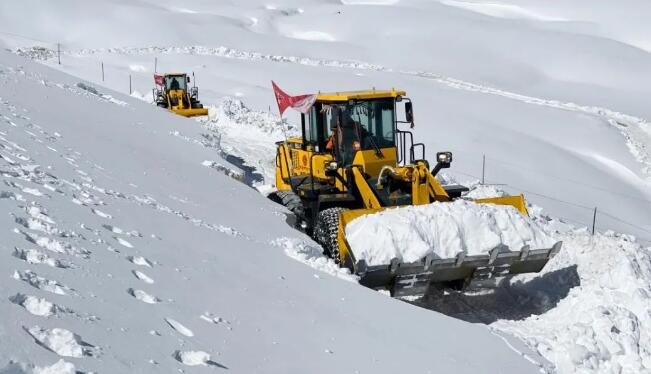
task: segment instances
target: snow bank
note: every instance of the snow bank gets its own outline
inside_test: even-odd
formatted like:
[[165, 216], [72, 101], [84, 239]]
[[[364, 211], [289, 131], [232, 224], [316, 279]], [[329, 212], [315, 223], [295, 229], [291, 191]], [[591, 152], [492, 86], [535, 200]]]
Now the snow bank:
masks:
[[375, 214], [363, 216], [349, 223], [346, 228], [346, 237], [357, 259], [365, 259], [369, 265], [388, 264], [392, 258], [398, 258], [405, 262], [415, 262], [431, 252], [443, 259], [453, 257], [462, 252], [471, 255], [483, 254], [500, 245], [505, 245], [514, 250], [519, 250], [525, 245], [529, 245], [533, 248], [549, 248], [556, 242], [539, 226], [512, 207], [489, 204], [476, 204], [462, 199], [449, 203], [435, 203], [422, 206], [412, 206], [386, 210]]
[[[650, 373], [651, 369], [651, 255], [649, 248], [643, 248], [630, 237], [613, 233], [599, 234], [593, 237], [585, 230], [575, 230], [558, 236], [564, 241], [564, 249], [548, 265], [542, 273], [530, 276], [532, 282], [576, 265], [580, 284], [572, 289], [555, 307], [540, 315], [534, 315], [522, 320], [500, 320], [492, 324], [493, 327], [510, 333], [522, 339], [529, 345], [555, 364], [559, 373]], [[561, 289], [565, 286], [562, 278], [558, 284], [550, 284], [549, 288]]]
[[219, 145], [224, 153], [241, 158], [247, 166], [253, 167], [257, 172], [261, 173], [266, 184], [273, 183], [275, 176], [275, 159], [268, 155], [276, 155], [276, 142], [285, 139], [285, 136], [295, 136], [299, 130], [289, 123], [281, 122], [281, 118], [275, 113], [251, 110], [242, 101], [229, 97], [224, 97], [217, 106], [209, 108], [209, 117], [203, 121], [204, 126], [213, 131], [218, 132], [220, 141]]

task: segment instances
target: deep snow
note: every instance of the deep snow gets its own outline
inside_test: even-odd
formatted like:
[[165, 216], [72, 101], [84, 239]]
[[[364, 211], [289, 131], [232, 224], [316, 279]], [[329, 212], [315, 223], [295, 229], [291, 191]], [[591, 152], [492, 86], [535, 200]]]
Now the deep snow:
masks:
[[[208, 129], [198, 135], [188, 121], [164, 133], [175, 141], [158, 147], [201, 153], [192, 180], [202, 182], [205, 173], [226, 174], [241, 181], [247, 172], [221, 159], [220, 146], [257, 168], [268, 184], [272, 159], [263, 156], [285, 135], [273, 127], [279, 119], [268, 113], [274, 104], [268, 81], [274, 79], [291, 93], [393, 86], [406, 89], [416, 104], [416, 139], [425, 142], [430, 156], [437, 150], [453, 150], [456, 159], [448, 174], [460, 180], [481, 178], [482, 153], [486, 155], [486, 180], [512, 193], [524, 192], [528, 200], [545, 208], [544, 213], [531, 207], [533, 219], [566, 245], [541, 275], [517, 277], [505, 288], [416, 302], [464, 320], [486, 323], [519, 336], [557, 366], [559, 372], [643, 372], [648, 369], [648, 249], [638, 243], [651, 243], [649, 175], [651, 134], [649, 97], [649, 5], [640, 0], [548, 3], [537, 0], [446, 1], [348, 1], [284, 0], [273, 4], [260, 0], [229, 2], [188, 1], [182, 6], [167, 0], [137, 2], [65, 0], [52, 5], [32, 0], [0, 3], [0, 42], [64, 71], [94, 83], [78, 86], [79, 79], [57, 87], [82, 100], [93, 100], [128, 110], [137, 105], [100, 87], [127, 92], [129, 74], [140, 97], [149, 99], [155, 57], [160, 70], [196, 71], [202, 102], [213, 107]], [[81, 235], [116, 256], [129, 251], [124, 259], [156, 282], [150, 285], [130, 271], [125, 276], [137, 283], [124, 285], [118, 294], [146, 307], [166, 307], [169, 297], [156, 291], [170, 282], [162, 260], [141, 251], [140, 241], [170, 240], [152, 225], [151, 234], [127, 235], [112, 231], [117, 225], [129, 233], [142, 222], [100, 223], [93, 220], [125, 219], [102, 205], [123, 194], [131, 202], [228, 238], [234, 243], [255, 238], [246, 221], [230, 215], [227, 222], [207, 220], [194, 184], [171, 193], [152, 186], [156, 197], [124, 192], [142, 186], [128, 182], [123, 189], [107, 190], [83, 179], [90, 177], [76, 171], [59, 186], [12, 181], [0, 193], [0, 203], [24, 204], [6, 226], [19, 232], [8, 237], [35, 241], [34, 252], [8, 247], [12, 261], [28, 264], [31, 270], [7, 268], [8, 282], [17, 270], [21, 285], [66, 286], [70, 296], [78, 280], [42, 276], [47, 270], [69, 273], [98, 255], [75, 243]], [[315, 269], [355, 281], [320, 255], [314, 243], [292, 231], [263, 241]], [[70, 200], [80, 207], [92, 206], [89, 216], [68, 227], [28, 203], [56, 196], [67, 187], [77, 189]], [[87, 306], [73, 308], [58, 299], [52, 306], [35, 307], [34, 302], [12, 303], [13, 308], [30, 305], [30, 310], [89, 321], [97, 319]], [[12, 174], [33, 175], [20, 144], [6, 139], [18, 147], [0, 161], [12, 164]], [[591, 237], [583, 227], [591, 222], [594, 206], [598, 206], [597, 229], [633, 233], [639, 239], [608, 232]], [[171, 348], [162, 362], [180, 365], [178, 352], [201, 352], [206, 347]], [[163, 302], [153, 305], [141, 303], [128, 294], [127, 289], [141, 290]], [[226, 200], [211, 205], [215, 210], [240, 211]], [[129, 123], [167, 121], [162, 114], [154, 114]], [[6, 294], [14, 300], [23, 300], [32, 288]], [[143, 331], [156, 338], [166, 331], [158, 326]], [[62, 43], [62, 65], [56, 64], [56, 42]], [[77, 165], [83, 157], [74, 153], [64, 156]], [[55, 155], [62, 151], [52, 144], [43, 149]], [[10, 130], [21, 122], [8, 114]], [[70, 120], [53, 115], [56, 127]], [[273, 209], [274, 218], [282, 222], [285, 213]], [[158, 166], [153, 162], [140, 165], [139, 171]], [[322, 351], [337, 357], [339, 351], [329, 347]], [[165, 159], [168, 172], [179, 164]], [[105, 64], [106, 80], [101, 80], [100, 63]], [[372, 310], [392, 308], [379, 302]], [[130, 170], [126, 162], [116, 164], [116, 168]], [[57, 128], [48, 138], [61, 138]], [[487, 192], [485, 187], [474, 191], [480, 196]], [[48, 48], [34, 53], [35, 44]], [[27, 363], [9, 365], [32, 369]], [[186, 247], [185, 242], [164, 248]], [[72, 371], [63, 362], [61, 372]], [[518, 342], [508, 342], [519, 350]]]
[[[0, 217], [0, 272], [5, 279], [0, 283], [0, 372], [15, 373], [123, 372], [154, 373], [174, 371], [210, 372], [224, 370], [241, 373], [310, 372], [367, 372], [428, 371], [533, 373], [547, 361], [531, 352], [537, 364], [531, 363], [483, 326], [476, 326], [400, 302], [310, 267], [294, 259], [340, 274], [335, 264], [321, 256], [317, 245], [285, 223], [286, 211], [226, 172], [201, 165], [208, 158], [228, 168], [219, 151], [201, 142], [209, 132], [194, 121], [178, 117], [143, 102], [94, 87], [98, 94], [79, 87], [77, 79], [17, 56], [0, 51], [0, 85], [13, 94], [0, 98], [0, 205], [5, 214]], [[477, 351], [468, 361], [467, 350]]]

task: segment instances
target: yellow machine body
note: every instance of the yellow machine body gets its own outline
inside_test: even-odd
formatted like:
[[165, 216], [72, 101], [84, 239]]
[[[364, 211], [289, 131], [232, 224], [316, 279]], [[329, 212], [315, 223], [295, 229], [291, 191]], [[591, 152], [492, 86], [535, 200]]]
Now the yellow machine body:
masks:
[[155, 97], [157, 105], [165, 108], [181, 116], [188, 117], [208, 115], [208, 109], [203, 107], [198, 98], [198, 90], [196, 86], [188, 88], [187, 84], [191, 81], [186, 73], [167, 73], [162, 76], [163, 83], [158, 90], [155, 90]]
[[[366, 273], [365, 265], [360, 266], [345, 238], [345, 228], [347, 224], [361, 216], [375, 213], [393, 207], [428, 204], [436, 201], [446, 202], [460, 197], [460, 189], [452, 189], [441, 184], [435, 176], [441, 167], [449, 167], [450, 159], [430, 171], [427, 161], [414, 157], [414, 145], [409, 148], [410, 157], [406, 156], [405, 143], [401, 137], [412, 136], [409, 131], [398, 130], [395, 112], [396, 103], [406, 100], [404, 91], [392, 90], [369, 90], [319, 94], [313, 109], [302, 117], [302, 137], [277, 143], [276, 164], [276, 187], [283, 203], [292, 201], [292, 209], [306, 221], [305, 226], [339, 264], [358, 274]], [[342, 128], [333, 113], [339, 113], [340, 117], [351, 119], [359, 125], [366, 123], [366, 132], [375, 138], [372, 145], [357, 144], [352, 157], [347, 158], [334, 147], [328, 150], [325, 140], [326, 135], [330, 139], [345, 138]], [[505, 205], [512, 206], [524, 215], [529, 215], [522, 195], [473, 200], [477, 203]], [[540, 253], [538, 262], [522, 264], [507, 259], [515, 272], [539, 271], [553, 254], [551, 249]], [[325, 218], [320, 215], [329, 209], [337, 216], [333, 219], [336, 229], [320, 226]], [[375, 288], [393, 278], [376, 274], [369, 278], [368, 285]], [[477, 269], [464, 269], [447, 278], [466, 278]], [[382, 131], [373, 132], [372, 128], [384, 119], [387, 123], [391, 119], [391, 128], [382, 126]], [[334, 242], [330, 241], [329, 236], [336, 235]], [[446, 161], [447, 153], [443, 153], [442, 160]], [[296, 209], [298, 198], [302, 204]], [[383, 136], [382, 143], [378, 139]]]

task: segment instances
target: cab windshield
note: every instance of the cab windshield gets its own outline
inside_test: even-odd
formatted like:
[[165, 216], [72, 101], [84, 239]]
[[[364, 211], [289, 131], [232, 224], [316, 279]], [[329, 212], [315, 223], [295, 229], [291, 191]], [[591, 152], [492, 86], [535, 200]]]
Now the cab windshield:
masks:
[[322, 112], [324, 116], [324, 121], [329, 131], [331, 141], [330, 148], [336, 152], [343, 164], [351, 164], [356, 150], [374, 150], [378, 152], [382, 148], [395, 147], [394, 99], [379, 99], [381, 100], [361, 101], [352, 103], [323, 105]]
[[185, 91], [186, 89], [186, 80], [185, 76], [181, 75], [177, 75], [179, 76], [166, 76], [165, 79], [165, 86], [168, 91], [173, 90], [180, 89]]

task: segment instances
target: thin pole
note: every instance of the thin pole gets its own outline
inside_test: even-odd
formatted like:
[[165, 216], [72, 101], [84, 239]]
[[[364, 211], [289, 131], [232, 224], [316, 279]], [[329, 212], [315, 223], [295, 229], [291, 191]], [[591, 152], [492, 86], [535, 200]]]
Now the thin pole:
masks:
[[130, 74], [129, 76], [129, 93], [131, 96], [132, 92], [132, 78]]
[[60, 43], [57, 43], [57, 50], [58, 62], [59, 66], [61, 64], [60, 55]]
[[157, 57], [155, 57], [155, 63], [154, 72], [157, 73]]
[[592, 234], [594, 237], [595, 231], [596, 221], [597, 211], [597, 207], [595, 207], [594, 210], [593, 217], [592, 230]]
[[104, 81], [104, 65], [102, 61], [101, 63], [102, 79], [103, 83]]
[[485, 184], [485, 160], [486, 162], [485, 154], [483, 154], [482, 161], [482, 179], [481, 183], [482, 185]]

